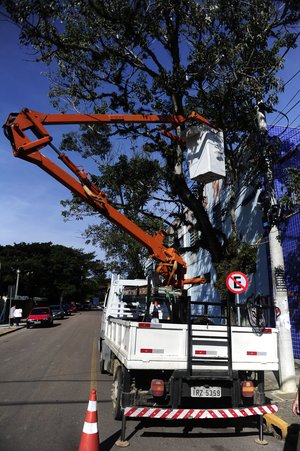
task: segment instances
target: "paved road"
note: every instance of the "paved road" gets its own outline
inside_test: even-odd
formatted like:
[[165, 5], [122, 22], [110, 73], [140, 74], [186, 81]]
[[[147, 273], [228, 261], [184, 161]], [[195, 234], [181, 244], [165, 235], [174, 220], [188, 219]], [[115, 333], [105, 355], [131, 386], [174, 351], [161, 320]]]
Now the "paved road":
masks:
[[[294, 447], [276, 439], [270, 434], [263, 436], [268, 442], [268, 446], [264, 446], [258, 445], [255, 441], [258, 437], [258, 433], [254, 423], [248, 427], [244, 428], [239, 437], [235, 432], [234, 423], [228, 423], [220, 422], [218, 425], [214, 420], [209, 423], [204, 421], [189, 432], [185, 431], [185, 426], [192, 424], [188, 422], [167, 422], [149, 421], [145, 423], [134, 421], [127, 421], [126, 438], [130, 443], [129, 450], [134, 451], [172, 450], [173, 451], [191, 450], [204, 451], [257, 451], [260, 449], [276, 451], [294, 451]], [[111, 416], [110, 395], [111, 377], [106, 375], [100, 375], [99, 380], [100, 394], [100, 400], [98, 412], [99, 420], [99, 427], [101, 443], [100, 448], [101, 451], [117, 450], [118, 448], [114, 446], [115, 442], [119, 439], [121, 431], [121, 422], [113, 421]]]
[[78, 313], [61, 321], [56, 321], [55, 326], [50, 328], [23, 329], [1, 337], [0, 346], [0, 451], [49, 451], [60, 450], [69, 451], [78, 449], [88, 402], [91, 384], [96, 378], [94, 360], [96, 356], [96, 341], [99, 328], [100, 313], [93, 311]]
[[[117, 450], [114, 444], [120, 437], [121, 423], [112, 419], [110, 395], [111, 376], [99, 374], [96, 345], [101, 314], [97, 312], [82, 312], [57, 323], [56, 327], [45, 329], [23, 329], [0, 338], [0, 451], [76, 451], [79, 445], [91, 386], [96, 388], [98, 397], [98, 414], [100, 445], [100, 451]], [[130, 442], [131, 451], [176, 450], [202, 450], [225, 451], [256, 450], [260, 447], [254, 442], [258, 432], [253, 428], [246, 428], [238, 438], [235, 434], [233, 428], [217, 428], [216, 422], [211, 425], [205, 423], [184, 435], [184, 424], [174, 423], [141, 423], [134, 421], [128, 421], [126, 437]], [[292, 451], [292, 448], [270, 436], [266, 436], [270, 446], [263, 448], [275, 451]]]

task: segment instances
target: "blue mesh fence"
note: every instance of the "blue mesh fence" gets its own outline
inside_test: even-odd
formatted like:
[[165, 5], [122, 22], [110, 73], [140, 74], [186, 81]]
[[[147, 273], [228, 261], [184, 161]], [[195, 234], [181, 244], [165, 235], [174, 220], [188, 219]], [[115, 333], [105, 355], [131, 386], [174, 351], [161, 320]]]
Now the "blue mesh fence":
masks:
[[[281, 227], [283, 252], [286, 272], [286, 278], [291, 324], [291, 328], [294, 356], [296, 358], [300, 358], [300, 238], [300, 212], [298, 207], [291, 211], [288, 218]], [[296, 128], [288, 128], [280, 126], [269, 127], [269, 135], [279, 137], [282, 143], [282, 156], [286, 155], [298, 146], [300, 142], [300, 129]], [[291, 166], [300, 169], [300, 150], [281, 166], [276, 168], [275, 175], [275, 188], [277, 197], [282, 196], [286, 189], [285, 177], [286, 175], [286, 168]]]

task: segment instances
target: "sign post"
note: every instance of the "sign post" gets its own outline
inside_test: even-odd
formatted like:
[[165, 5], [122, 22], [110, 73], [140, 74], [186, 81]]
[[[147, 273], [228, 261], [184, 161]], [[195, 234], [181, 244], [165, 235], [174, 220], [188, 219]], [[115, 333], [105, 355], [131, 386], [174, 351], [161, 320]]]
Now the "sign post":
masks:
[[240, 310], [239, 301], [240, 303], [239, 298], [239, 294], [236, 294], [236, 298], [237, 310], [237, 320], [238, 326], [241, 326], [241, 317]]

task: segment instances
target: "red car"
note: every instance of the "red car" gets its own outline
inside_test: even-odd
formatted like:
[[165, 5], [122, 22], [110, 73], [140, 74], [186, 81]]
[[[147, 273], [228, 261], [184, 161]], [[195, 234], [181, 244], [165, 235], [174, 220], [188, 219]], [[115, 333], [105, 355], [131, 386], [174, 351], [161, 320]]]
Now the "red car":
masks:
[[28, 317], [27, 316], [26, 324], [27, 328], [29, 328], [38, 325], [44, 326], [48, 326], [49, 327], [53, 325], [53, 317], [51, 309], [48, 307], [36, 307], [31, 310], [31, 311]]
[[69, 305], [69, 311], [70, 309], [71, 313], [76, 313], [77, 312], [77, 308], [76, 305], [72, 304]]

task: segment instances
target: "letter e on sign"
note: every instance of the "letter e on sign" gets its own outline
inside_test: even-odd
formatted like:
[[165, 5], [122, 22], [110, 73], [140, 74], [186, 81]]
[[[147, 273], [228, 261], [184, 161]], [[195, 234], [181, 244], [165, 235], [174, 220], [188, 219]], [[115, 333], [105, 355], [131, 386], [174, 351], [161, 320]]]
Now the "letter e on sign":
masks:
[[236, 271], [234, 271], [227, 276], [226, 281], [226, 283], [227, 289], [236, 294], [244, 293], [248, 288], [249, 282], [247, 277], [244, 273]]

